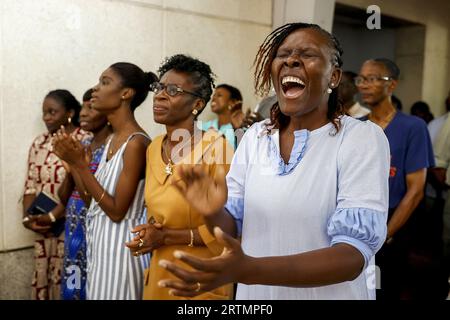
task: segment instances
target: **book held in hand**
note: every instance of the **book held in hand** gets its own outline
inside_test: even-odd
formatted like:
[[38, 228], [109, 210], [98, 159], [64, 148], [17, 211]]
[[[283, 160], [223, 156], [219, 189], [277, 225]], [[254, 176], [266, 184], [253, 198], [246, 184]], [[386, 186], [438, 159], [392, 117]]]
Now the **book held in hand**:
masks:
[[[31, 215], [39, 215], [46, 214], [54, 209], [58, 205], [58, 201], [48, 194], [44, 192], [40, 192], [31, 205], [26, 211]], [[52, 225], [50, 231], [54, 236], [58, 236], [64, 231], [65, 223], [65, 219], [63, 218], [55, 221]]]

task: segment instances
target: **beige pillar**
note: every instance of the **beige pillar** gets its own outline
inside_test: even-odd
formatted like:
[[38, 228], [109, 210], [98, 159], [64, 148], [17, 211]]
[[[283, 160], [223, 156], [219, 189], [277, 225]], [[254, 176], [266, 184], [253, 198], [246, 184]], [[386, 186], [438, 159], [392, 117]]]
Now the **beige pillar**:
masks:
[[442, 24], [434, 23], [434, 21], [430, 21], [426, 27], [426, 32], [424, 58], [423, 80], [422, 95], [422, 99], [429, 104], [432, 112], [436, 116], [443, 114], [445, 109], [444, 102], [448, 92], [450, 63], [448, 56], [449, 52], [449, 28]]
[[395, 38], [396, 43], [395, 48], [395, 60], [400, 69], [400, 79], [399, 84], [394, 94], [401, 98], [403, 106], [403, 111], [406, 113], [410, 113], [410, 108], [413, 103], [422, 99], [422, 95], [423, 83], [422, 83], [424, 67], [425, 28], [422, 26], [415, 26], [413, 27], [407, 27], [396, 29]]
[[[4, 205], [3, 180], [4, 182], [3, 173], [3, 152], [1, 152], [0, 155], [0, 251], [4, 249], [4, 240], [5, 234], [1, 231], [4, 230], [4, 212], [5, 210]], [[3, 151], [4, 125], [3, 123], [4, 119], [3, 114], [4, 116], [4, 93], [3, 64], [0, 67], [0, 121], [0, 151]], [[3, 44], [3, 32], [4, 24], [0, 22], [0, 45]], [[0, 17], [2, 12], [4, 12], [4, 4], [0, 0]], [[0, 62], [3, 62], [3, 51], [0, 46]], [[0, 274], [1, 277], [1, 271]]]
[[327, 31], [331, 31], [334, 13], [335, 0], [273, 0], [273, 27], [274, 29], [284, 24], [292, 22], [299, 22], [314, 23], [319, 25]]

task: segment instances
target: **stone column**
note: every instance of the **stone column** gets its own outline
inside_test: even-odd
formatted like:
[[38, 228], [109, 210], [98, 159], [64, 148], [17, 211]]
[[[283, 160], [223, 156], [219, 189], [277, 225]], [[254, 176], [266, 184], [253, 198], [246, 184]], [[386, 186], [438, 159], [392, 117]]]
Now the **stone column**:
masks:
[[327, 31], [331, 31], [334, 13], [335, 0], [273, 0], [273, 27], [274, 29], [284, 24], [292, 22], [297, 22], [314, 23], [319, 25]]

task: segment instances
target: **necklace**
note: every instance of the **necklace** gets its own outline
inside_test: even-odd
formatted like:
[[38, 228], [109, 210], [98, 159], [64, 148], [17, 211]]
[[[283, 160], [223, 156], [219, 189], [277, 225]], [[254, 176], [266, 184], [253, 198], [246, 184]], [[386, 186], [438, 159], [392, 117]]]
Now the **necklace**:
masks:
[[[174, 163], [171, 158], [168, 154], [167, 150], [168, 148], [168, 140], [167, 135], [164, 141], [165, 147], [163, 144], [162, 148], [167, 159], [168, 159], [168, 163], [166, 165], [164, 169], [164, 172], [168, 175], [172, 175], [173, 173], [173, 169]], [[192, 134], [189, 139], [183, 144], [179, 147], [179, 150], [182, 150], [187, 144], [191, 142], [192, 138]]]
[[164, 170], [167, 175], [172, 175], [173, 173], [173, 163], [171, 159], [167, 153], [167, 142], [168, 140], [166, 138], [165, 143], [165, 149], [163, 146], [163, 148], [165, 155], [168, 160], [168, 162], [165, 167]]
[[379, 121], [375, 121], [374, 116], [373, 118], [372, 113], [369, 114], [368, 119], [373, 122], [378, 124], [378, 125], [384, 129], [385, 129], [390, 122], [391, 122], [395, 115], [397, 111], [398, 110], [393, 110], [388, 116], [383, 119], [382, 119]]
[[113, 138], [112, 136], [111, 141], [109, 146], [109, 150], [108, 153], [110, 157], [113, 153]]

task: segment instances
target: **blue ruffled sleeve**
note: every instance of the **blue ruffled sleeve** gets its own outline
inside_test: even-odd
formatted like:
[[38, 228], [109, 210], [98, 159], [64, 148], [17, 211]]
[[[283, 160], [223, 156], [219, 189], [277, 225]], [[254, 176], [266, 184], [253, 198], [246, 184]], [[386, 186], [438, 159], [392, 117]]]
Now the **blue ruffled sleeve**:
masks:
[[327, 232], [331, 239], [331, 246], [340, 243], [345, 243], [354, 247], [360, 251], [364, 258], [365, 262], [364, 269], [367, 266], [370, 260], [381, 247], [386, 239], [387, 229], [387, 216], [386, 212], [382, 212], [366, 208], [342, 208], [337, 210], [331, 217], [328, 224]]
[[225, 208], [231, 216], [232, 216], [236, 223], [237, 231], [237, 236], [241, 236], [242, 232], [242, 228], [244, 213], [244, 198], [229, 197], [225, 206]]
[[389, 189], [389, 175], [390, 157], [389, 146], [386, 136], [381, 128], [371, 122], [350, 121], [346, 125], [344, 136], [338, 155], [338, 174], [337, 207], [328, 220], [327, 231], [330, 238], [330, 244], [346, 243], [358, 249], [364, 258], [366, 268], [370, 260], [381, 247], [385, 240], [387, 232], [387, 220]]

